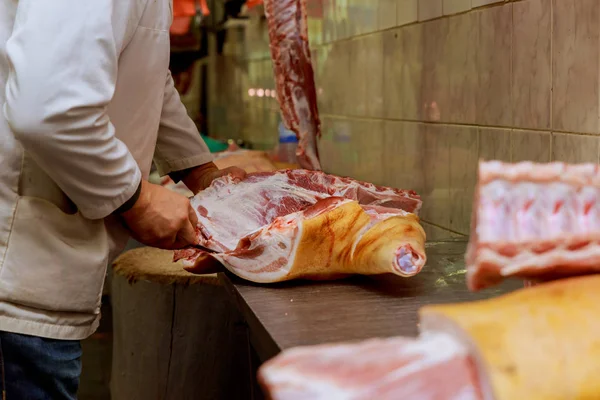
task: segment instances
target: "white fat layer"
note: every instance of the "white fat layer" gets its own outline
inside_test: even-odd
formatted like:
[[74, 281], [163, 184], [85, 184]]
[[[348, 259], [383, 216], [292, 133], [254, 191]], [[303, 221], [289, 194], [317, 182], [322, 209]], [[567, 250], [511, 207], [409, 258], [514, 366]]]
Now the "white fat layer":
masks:
[[299, 387], [302, 394], [302, 399], [326, 400], [330, 399], [335, 400], [346, 400], [352, 398], [352, 392], [340, 386], [336, 385], [335, 381], [330, 380], [312, 379], [309, 382], [304, 375], [291, 368], [282, 368], [265, 371], [263, 375], [270, 386], [276, 387], [280, 385]]
[[[508, 277], [517, 274], [523, 270], [529, 269], [542, 270], [555, 266], [562, 265], [568, 266], [575, 271], [578, 268], [584, 268], [590, 271], [600, 271], [600, 247], [594, 245], [575, 250], [558, 247], [552, 250], [542, 253], [535, 253], [527, 249], [520, 251], [516, 256], [512, 257], [504, 256], [492, 249], [486, 248], [478, 249], [476, 263], [488, 263], [498, 267], [500, 275]], [[472, 270], [475, 266], [467, 266]]]
[[[271, 226], [266, 226], [252, 233], [253, 234], [259, 233], [252, 242], [250, 249], [264, 247], [264, 251], [259, 257], [251, 258], [236, 257], [235, 253], [215, 255], [228, 269], [241, 277], [260, 283], [278, 282], [288, 275], [296, 260], [297, 249], [303, 235], [303, 223], [307, 219], [303, 210], [298, 212], [277, 218]], [[309, 216], [313, 218], [319, 214], [353, 201], [354, 200], [342, 199], [321, 210], [318, 214]], [[261, 271], [267, 266], [281, 258], [286, 262], [274, 271]], [[279, 244], [284, 244], [283, 248]]]
[[[389, 202], [410, 197], [407, 193], [388, 188], [377, 189], [373, 184], [349, 180], [316, 172], [298, 171], [284, 171], [262, 176], [252, 176], [241, 182], [236, 182], [230, 177], [224, 177], [217, 180], [208, 188], [192, 198], [191, 203], [206, 234], [212, 236], [203, 244], [219, 251], [235, 249], [239, 239], [269, 224], [281, 214], [287, 214], [314, 204], [320, 199], [330, 197], [346, 197], [358, 191], [371, 193], [373, 197], [370, 201], [370, 205], [375, 206], [385, 205]], [[326, 187], [327, 193], [310, 190], [293, 184], [288, 174], [309, 179], [317, 185]], [[298, 203], [292, 210], [277, 210], [278, 207], [291, 201]], [[203, 217], [198, 210], [200, 206], [208, 213]], [[224, 248], [213, 248], [214, 243], [221, 243]], [[394, 209], [388, 209], [392, 214]]]
[[[497, 236], [504, 237], [511, 235], [506, 231], [509, 227], [501, 220], [506, 212], [504, 208], [507, 206], [504, 202], [508, 191], [506, 185], [500, 181], [494, 181], [480, 188], [481, 192], [479, 199], [479, 204], [474, 206], [478, 207], [478, 213], [477, 237], [482, 241], [488, 240], [488, 238]], [[491, 229], [497, 229], [496, 233]]]
[[183, 259], [181, 261], [182, 265], [186, 268], [190, 268], [194, 267], [195, 264], [200, 255], [197, 255], [196, 257]]
[[479, 180], [484, 184], [494, 180], [504, 180], [510, 182], [521, 182], [525, 181], [538, 183], [563, 182], [572, 185], [584, 186], [585, 185], [600, 186], [600, 167], [596, 164], [589, 163], [585, 164], [566, 164], [561, 162], [543, 163], [524, 162], [516, 163], [506, 163], [498, 161], [479, 162]]
[[370, 216], [372, 220], [371, 222], [371, 226], [380, 221], [383, 221], [395, 216], [405, 216], [411, 214], [401, 209], [393, 209], [382, 207], [371, 207], [363, 205], [363, 210]]
[[447, 335], [456, 343], [463, 348], [475, 363], [479, 386], [484, 400], [495, 400], [486, 366], [476, 345], [471, 339], [469, 335], [453, 321], [447, 317], [434, 313], [423, 315], [420, 320], [420, 327], [421, 337], [433, 335]]
[[317, 203], [317, 196], [321, 197], [324, 195], [290, 185], [287, 175], [277, 174], [263, 180], [251, 183], [243, 182], [238, 183], [228, 182], [224, 186], [220, 185], [212, 186], [192, 199], [191, 203], [196, 212], [200, 205], [209, 212], [206, 218], [197, 212], [199, 221], [213, 236], [215, 240], [221, 243], [229, 250], [235, 249], [240, 238], [248, 235], [273, 221], [278, 216], [274, 205], [280, 205], [291, 198], [311, 204]]
[[466, 386], [468, 387], [465, 387], [458, 393], [450, 399], [448, 400], [474, 400], [478, 399], [478, 397], [477, 392], [475, 388], [471, 386]]
[[441, 333], [439, 334], [430, 334], [422, 336], [411, 345], [403, 349], [402, 354], [411, 355], [421, 355], [422, 357], [395, 371], [390, 372], [384, 379], [378, 381], [378, 385], [382, 385], [388, 381], [394, 381], [404, 376], [412, 374], [418, 371], [426, 369], [432, 366], [452, 359], [458, 356], [462, 356], [467, 354], [466, 349], [457, 341], [449, 335]]
[[[284, 230], [271, 230], [265, 229], [265, 232], [253, 241], [251, 248], [255, 248], [261, 246], [265, 246], [264, 253], [259, 257], [253, 258], [240, 258], [228, 255], [217, 255], [217, 257], [228, 270], [245, 279], [260, 283], [265, 283], [281, 281], [289, 272], [295, 260], [297, 248], [301, 238], [304, 224], [300, 222]], [[286, 263], [273, 271], [263, 272], [258, 272], [266, 266], [276, 261], [281, 258], [285, 259]], [[282, 243], [286, 246], [283, 250], [278, 243]], [[297, 230], [294, 236], [294, 229], [297, 225]]]
[[560, 239], [567, 235], [584, 235], [600, 232], [600, 214], [599, 210], [600, 188], [589, 186], [580, 186], [568, 184], [564, 182], [509, 182], [495, 179], [480, 188], [479, 204], [476, 205], [478, 213], [477, 235], [480, 241], [489, 243], [501, 241], [515, 243], [531, 241], [554, 240]]
[[[374, 339], [354, 344], [325, 345], [291, 349], [277, 357], [281, 360], [298, 358], [298, 363], [290, 362], [280, 367], [276, 360], [262, 368], [261, 375], [270, 386], [276, 388], [280, 385], [286, 387], [295, 386], [304, 398], [319, 399], [365, 399], [378, 390], [417, 372], [426, 370], [436, 365], [467, 354], [467, 349], [451, 336], [444, 333], [422, 335], [421, 339], [413, 340], [404, 338]], [[398, 367], [391, 370], [375, 382], [370, 383], [366, 386], [342, 385], [335, 377], [335, 370], [331, 376], [310, 376], [310, 380], [302, 371], [305, 367], [304, 360], [309, 359], [328, 365], [343, 362], [360, 367], [374, 361], [384, 364], [389, 360], [398, 360], [404, 357], [414, 359], [407, 364], [399, 363]], [[475, 387], [467, 386], [451, 398], [458, 400], [476, 399]], [[412, 389], [404, 385], [399, 388], [399, 393], [419, 392], [417, 385]], [[355, 359], [351, 358], [351, 354], [359, 354]]]

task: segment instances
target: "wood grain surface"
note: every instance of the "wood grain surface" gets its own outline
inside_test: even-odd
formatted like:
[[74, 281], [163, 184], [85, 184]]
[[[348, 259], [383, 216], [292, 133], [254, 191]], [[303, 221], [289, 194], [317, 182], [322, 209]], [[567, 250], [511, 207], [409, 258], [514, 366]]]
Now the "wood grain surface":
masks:
[[415, 337], [418, 333], [417, 311], [422, 305], [429, 304], [467, 301], [495, 296], [524, 286], [521, 281], [510, 281], [498, 287], [476, 293], [469, 292], [466, 287], [464, 256], [466, 240], [427, 243], [428, 263], [420, 274], [411, 278], [402, 278], [391, 274], [372, 277], [355, 277], [344, 280], [329, 282], [295, 282], [283, 284], [260, 285], [247, 282], [228, 274], [219, 275], [228, 291], [235, 299], [250, 328], [250, 337], [253, 345], [262, 361], [269, 359], [282, 350], [296, 346], [402, 335]]
[[198, 400], [244, 399], [254, 390], [254, 373], [250, 368], [249, 333], [243, 317], [232, 303], [222, 285], [216, 277], [207, 276], [190, 279], [172, 269], [172, 260], [161, 252], [147, 249], [142, 252], [131, 253], [146, 256], [137, 258], [131, 256], [118, 265], [126, 267], [113, 275], [111, 292], [113, 323], [113, 348], [111, 386], [111, 400], [191, 399]]

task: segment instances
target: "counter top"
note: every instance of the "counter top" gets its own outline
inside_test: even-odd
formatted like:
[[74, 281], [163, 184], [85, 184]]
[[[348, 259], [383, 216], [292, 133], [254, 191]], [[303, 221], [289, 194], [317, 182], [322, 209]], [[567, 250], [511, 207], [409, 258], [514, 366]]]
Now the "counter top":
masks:
[[463, 241], [429, 242], [426, 247], [428, 259], [426, 267], [416, 277], [406, 278], [390, 275], [368, 277], [364, 276], [329, 282], [293, 282], [271, 285], [260, 285], [247, 282], [230, 274], [221, 274], [222, 281], [244, 315], [249, 326], [252, 344], [263, 362], [282, 350], [297, 346], [366, 339], [374, 337], [405, 336], [416, 336], [418, 332], [418, 309], [424, 304], [458, 302], [491, 297], [524, 286], [521, 281], [507, 281], [504, 285], [476, 293], [469, 292], [465, 283], [464, 255], [467, 243]]

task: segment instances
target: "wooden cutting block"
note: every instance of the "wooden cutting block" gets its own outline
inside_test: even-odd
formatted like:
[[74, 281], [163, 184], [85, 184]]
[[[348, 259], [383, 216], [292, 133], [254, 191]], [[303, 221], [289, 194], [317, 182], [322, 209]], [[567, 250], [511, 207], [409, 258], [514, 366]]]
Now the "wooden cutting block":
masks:
[[243, 318], [229, 299], [216, 274], [196, 275], [186, 272], [180, 264], [172, 262], [172, 252], [145, 247], [126, 251], [114, 262], [111, 293], [113, 312], [113, 351], [111, 385], [112, 400], [189, 399], [236, 399], [246, 398], [251, 388], [247, 330]]

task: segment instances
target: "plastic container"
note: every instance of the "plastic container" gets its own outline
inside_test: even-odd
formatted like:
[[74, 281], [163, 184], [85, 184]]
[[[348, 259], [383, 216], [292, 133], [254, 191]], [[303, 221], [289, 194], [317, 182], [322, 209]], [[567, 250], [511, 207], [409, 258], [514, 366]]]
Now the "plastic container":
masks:
[[209, 137], [204, 135], [200, 135], [206, 144], [209, 149], [210, 152], [213, 153], [221, 152], [227, 150], [228, 146], [227, 143], [222, 142]]
[[280, 122], [279, 127], [279, 140], [277, 152], [277, 157], [280, 162], [295, 164], [296, 162], [296, 150], [298, 146], [298, 140], [295, 135], [296, 134], [285, 128], [283, 122]]

